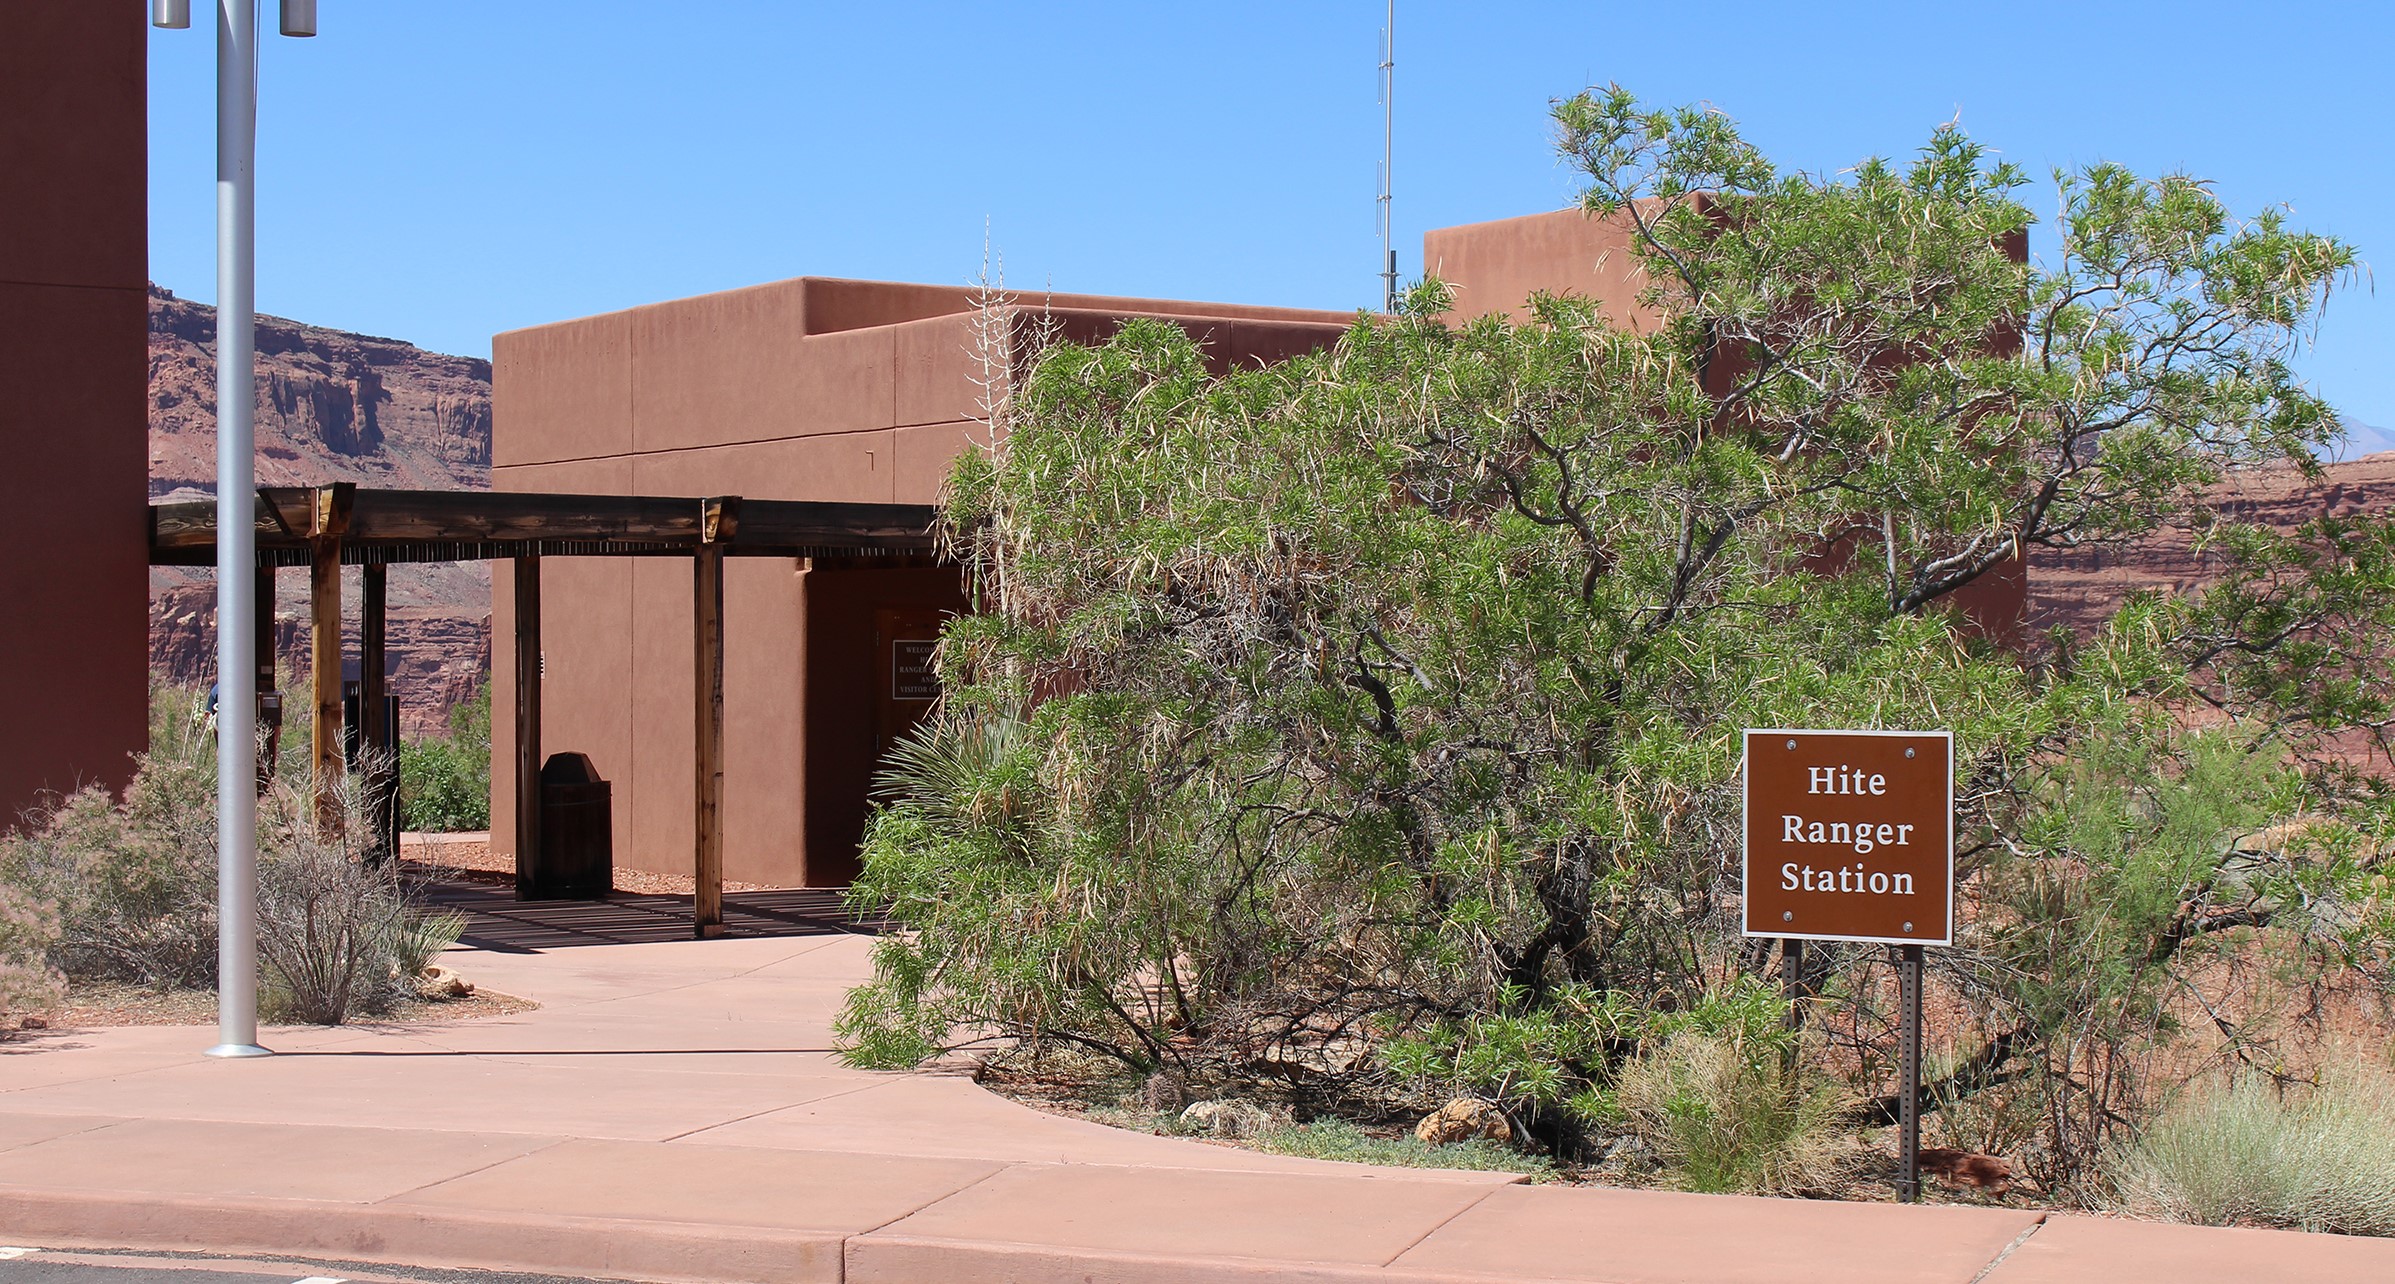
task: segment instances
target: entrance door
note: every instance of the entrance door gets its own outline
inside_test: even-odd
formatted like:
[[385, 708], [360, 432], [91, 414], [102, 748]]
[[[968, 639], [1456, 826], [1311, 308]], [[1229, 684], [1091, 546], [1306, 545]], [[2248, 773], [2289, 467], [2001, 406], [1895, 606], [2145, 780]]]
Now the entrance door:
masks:
[[927, 716], [940, 692], [932, 661], [941, 622], [947, 613], [932, 607], [884, 607], [876, 610], [876, 710], [874, 755], [877, 762], [901, 736], [914, 728]]

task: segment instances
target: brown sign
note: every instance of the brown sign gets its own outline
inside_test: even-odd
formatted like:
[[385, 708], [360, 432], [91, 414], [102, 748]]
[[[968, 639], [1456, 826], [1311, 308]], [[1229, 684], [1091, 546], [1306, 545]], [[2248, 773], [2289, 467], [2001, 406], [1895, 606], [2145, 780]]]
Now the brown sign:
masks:
[[1749, 729], [1746, 734], [1744, 877], [1744, 933], [1749, 936], [1944, 945], [1952, 942], [1952, 757], [1950, 733]]

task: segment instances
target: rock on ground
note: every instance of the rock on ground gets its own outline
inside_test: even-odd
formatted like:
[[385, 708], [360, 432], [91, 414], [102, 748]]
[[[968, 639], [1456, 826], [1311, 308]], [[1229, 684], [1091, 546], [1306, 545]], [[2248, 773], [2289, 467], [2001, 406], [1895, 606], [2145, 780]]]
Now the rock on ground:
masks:
[[1248, 1102], [1224, 1099], [1200, 1101], [1190, 1105], [1181, 1115], [1182, 1122], [1197, 1131], [1225, 1139], [1251, 1138], [1271, 1128], [1278, 1120], [1270, 1111]]
[[1476, 1140], [1510, 1143], [1513, 1138], [1512, 1125], [1502, 1109], [1492, 1102], [1478, 1098], [1458, 1098], [1448, 1102], [1419, 1122], [1415, 1131], [1418, 1139], [1430, 1146], [1442, 1146]]

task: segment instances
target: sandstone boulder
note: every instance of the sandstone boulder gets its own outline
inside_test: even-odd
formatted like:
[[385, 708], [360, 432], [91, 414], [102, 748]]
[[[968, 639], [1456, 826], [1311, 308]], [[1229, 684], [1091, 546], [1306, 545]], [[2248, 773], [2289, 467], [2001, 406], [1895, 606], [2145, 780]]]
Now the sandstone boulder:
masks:
[[454, 969], [441, 965], [433, 965], [425, 968], [419, 979], [418, 991], [426, 998], [439, 999], [456, 999], [471, 996], [475, 991], [475, 986]]
[[1513, 1140], [1512, 1125], [1502, 1109], [1492, 1102], [1479, 1098], [1466, 1097], [1451, 1100], [1421, 1120], [1415, 1131], [1417, 1138], [1429, 1146], [1443, 1146], [1475, 1140], [1509, 1143]]

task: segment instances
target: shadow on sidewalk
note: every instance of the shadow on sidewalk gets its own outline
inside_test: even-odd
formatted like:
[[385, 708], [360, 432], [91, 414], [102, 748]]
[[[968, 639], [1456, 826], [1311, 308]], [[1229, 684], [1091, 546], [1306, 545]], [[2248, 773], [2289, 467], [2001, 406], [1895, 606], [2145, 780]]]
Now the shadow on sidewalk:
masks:
[[[462, 913], [468, 922], [459, 942], [473, 948], [510, 953], [531, 953], [578, 946], [675, 942], [692, 940], [692, 897], [618, 892], [601, 901], [517, 901], [511, 887], [446, 879], [414, 883], [413, 892], [425, 902]], [[726, 894], [724, 898], [724, 937], [777, 937], [876, 934], [884, 924], [849, 913], [837, 889], [780, 889]]]

